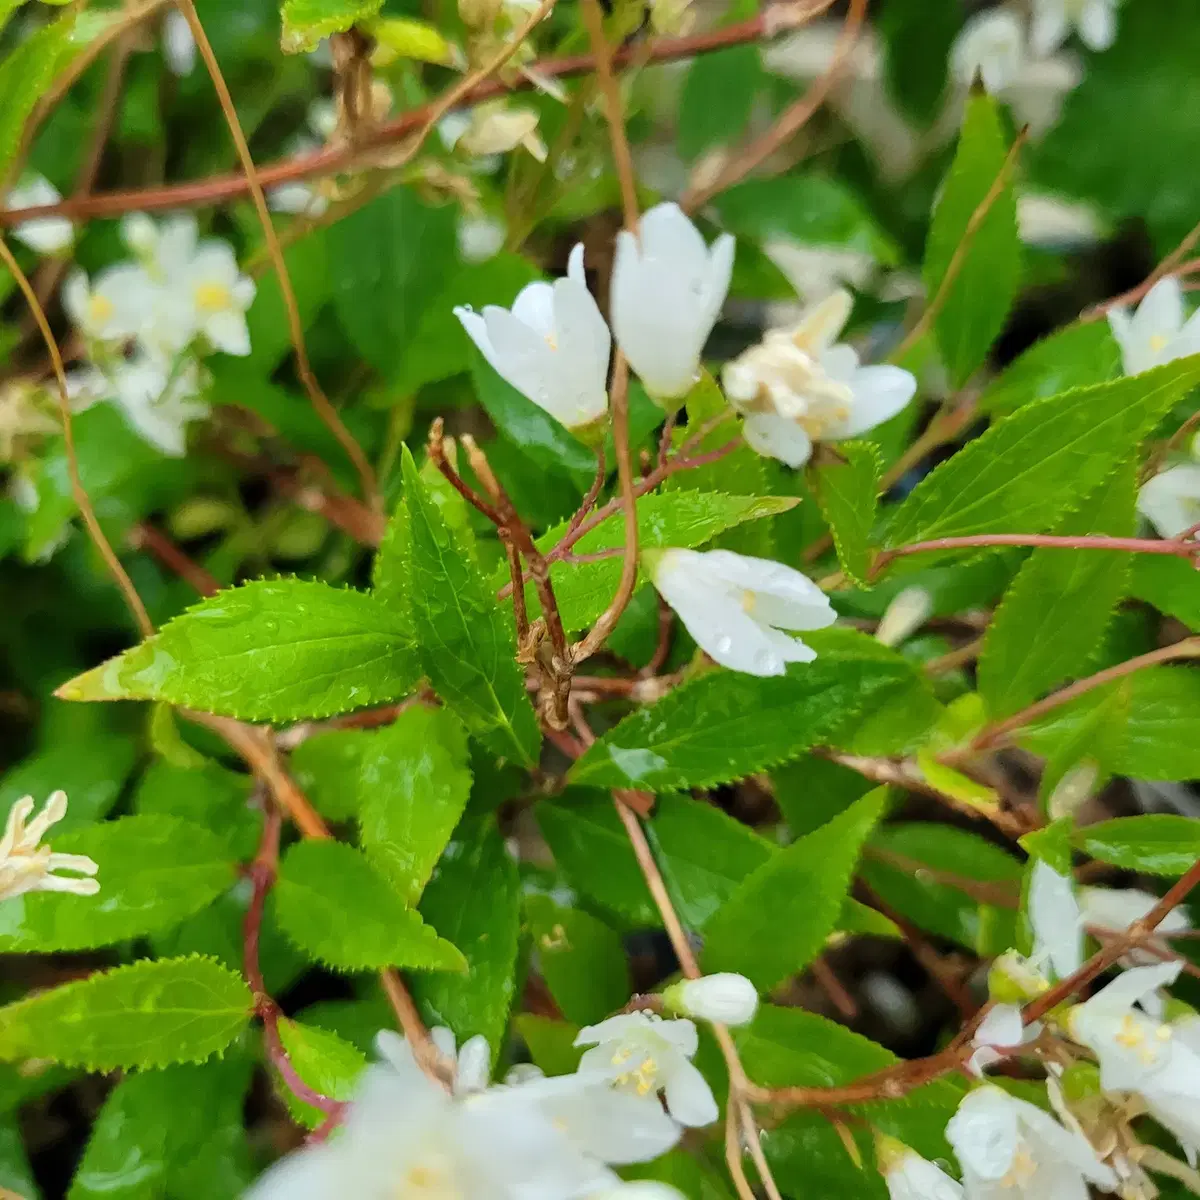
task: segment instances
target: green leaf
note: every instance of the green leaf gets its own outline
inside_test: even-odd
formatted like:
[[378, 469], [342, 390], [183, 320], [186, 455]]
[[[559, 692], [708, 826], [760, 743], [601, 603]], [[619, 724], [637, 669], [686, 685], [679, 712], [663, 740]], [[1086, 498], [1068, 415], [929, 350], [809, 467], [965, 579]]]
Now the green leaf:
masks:
[[64, 684], [58, 695], [69, 700], [155, 699], [242, 719], [273, 721], [323, 717], [400, 698], [414, 686], [420, 674], [406, 626], [390, 608], [364, 593], [296, 579], [260, 580], [216, 594], [173, 620], [145, 642]]
[[250, 991], [240, 976], [212, 960], [196, 957], [165, 960], [142, 960], [45, 991], [0, 1009], [0, 1060], [37, 1058], [96, 1071], [167, 1066], [173, 1063], [201, 1061], [226, 1048], [248, 1023], [253, 1003]]
[[[406, 348], [415, 337], [427, 305], [437, 298], [446, 270], [456, 261], [455, 205], [432, 207], [422, 202], [411, 188], [393, 187], [329, 227], [329, 259], [334, 307], [350, 340], [366, 361], [386, 376], [397, 369]], [[338, 7], [361, 7], [370, 0], [349, 0]]]
[[525, 914], [538, 958], [538, 968], [562, 1014], [577, 1025], [596, 1023], [620, 1008], [627, 1002], [632, 990], [624, 951], [619, 935], [597, 918], [579, 909], [562, 907], [545, 895], [526, 895], [524, 902]]
[[375, 735], [362, 755], [359, 784], [362, 797], [359, 818], [362, 845], [368, 856], [408, 903], [415, 905], [467, 805], [472, 783], [466, 735], [459, 720], [447, 710], [419, 705], [402, 712], [393, 724]]
[[0, 904], [0, 953], [23, 953], [77, 950], [108, 945], [173, 925], [208, 905], [236, 880], [236, 864], [219, 838], [205, 828], [168, 816], [135, 815], [87, 827], [53, 839], [54, 852], [87, 855], [99, 865], [100, 894], [92, 898], [63, 893], [30, 892]]
[[682, 1195], [695, 1200], [732, 1200], [732, 1193], [716, 1169], [700, 1161], [697, 1157], [683, 1149], [677, 1148], [649, 1162], [635, 1164], [622, 1170], [623, 1178], [630, 1180], [654, 1180], [670, 1186]]
[[885, 81], [888, 93], [902, 111], [919, 122], [919, 128], [927, 128], [934, 123], [942, 108], [947, 77], [946, 67], [954, 40], [962, 26], [964, 14], [956, 0], [921, 0], [885, 6], [874, 21], [885, 48]]
[[836, 927], [853, 876], [861, 847], [884, 812], [886, 791], [877, 788], [826, 825], [779, 852], [746, 878], [707, 923], [704, 956], [706, 972], [733, 971], [748, 976], [762, 992], [806, 968]]
[[1151, 604], [1164, 614], [1175, 618], [1194, 630], [1200, 630], [1200, 577], [1191, 561], [1165, 555], [1140, 554], [1134, 557], [1132, 568], [1131, 591], [1135, 597]]
[[360, 729], [333, 729], [317, 733], [305, 739], [289, 756], [289, 768], [297, 784], [319, 812], [330, 822], [346, 822], [356, 816], [359, 810], [359, 779], [362, 762], [377, 737], [377, 731]]
[[21, 1130], [14, 1118], [6, 1116], [0, 1119], [0, 1189], [7, 1189], [21, 1200], [41, 1200], [42, 1194], [36, 1183], [24, 1146]]
[[[304, 1082], [318, 1094], [334, 1100], [345, 1101], [352, 1097], [358, 1077], [367, 1064], [367, 1057], [360, 1049], [336, 1034], [292, 1019], [282, 1018], [277, 1022], [280, 1041], [295, 1071]], [[284, 1084], [281, 1088], [291, 1111], [309, 1127], [317, 1127], [324, 1119], [323, 1113], [293, 1097]]]
[[734, 143], [742, 134], [750, 120], [756, 98], [767, 79], [758, 46], [746, 44], [695, 57], [688, 69], [679, 103], [679, 117], [677, 127], [677, 144], [681, 158], [692, 162], [710, 150]]
[[75, 21], [75, 13], [67, 13], [37, 30], [8, 50], [0, 66], [0, 179], [7, 174], [19, 147], [23, 129], [37, 102], [47, 90], [68, 54]]
[[820, 827], [870, 790], [872, 786], [861, 774], [833, 761], [813, 755], [806, 755], [771, 772], [771, 777], [775, 799], [793, 836], [802, 836]]
[[22, 760], [5, 773], [0, 781], [0, 811], [7, 815], [14, 802], [30, 794], [38, 805], [43, 804], [52, 791], [60, 789], [68, 793], [69, 807], [66, 816], [55, 828], [59, 834], [103, 818], [116, 801], [139, 756], [139, 748], [128, 735], [98, 733], [55, 742]]
[[[1029, 556], [999, 605], [987, 630], [978, 665], [978, 686], [993, 719], [1009, 716], [1084, 669], [1102, 638], [1115, 607], [1128, 588], [1130, 555], [1108, 551], [1039, 548]], [[1136, 528], [1136, 461], [1130, 460], [1084, 499], [1080, 509], [1067, 515], [1054, 531], [1061, 536], [1096, 534], [1131, 536]]]
[[1103, 821], [1077, 830], [1073, 839], [1076, 846], [1089, 856], [1122, 868], [1150, 874], [1175, 877], [1185, 874], [1200, 858], [1200, 824], [1195, 819], [1171, 814], [1150, 814]]
[[392, 966], [424, 970], [462, 970], [465, 964], [461, 952], [440, 937], [411, 909], [363, 854], [345, 843], [311, 840], [294, 845], [285, 855], [273, 893], [277, 920], [292, 943], [335, 969], [351, 971]]
[[1107, 322], [1101, 320], [1069, 325], [1034, 343], [988, 384], [979, 400], [979, 411], [983, 413], [1007, 414], [1031, 402], [1059, 394], [1070, 389], [1098, 384], [1117, 378], [1121, 375], [1120, 353]]
[[902, 662], [856, 660], [829, 654], [811, 663], [791, 665], [786, 676], [764, 678], [714, 669], [674, 689], [659, 703], [637, 710], [597, 740], [573, 766], [568, 777], [573, 782], [593, 786], [662, 789], [709, 786], [742, 777], [784, 761], [833, 736], [873, 698], [904, 681], [910, 669]]
[[[1076, 390], [1028, 404], [996, 424], [926, 476], [896, 512], [886, 532], [886, 546], [895, 547], [918, 541], [971, 534], [1043, 532], [1099, 485], [1177, 402], [1200, 380], [1200, 359], [1187, 357], [1143, 374]], [[922, 555], [922, 564], [928, 565], [932, 556]]]
[[[216, 836], [232, 861], [247, 861], [253, 857], [259, 842], [262, 824], [262, 811], [251, 803], [252, 779], [247, 775], [237, 773], [210, 761], [197, 768], [182, 768], [159, 760], [151, 763], [139, 781], [132, 801], [136, 812], [150, 816], [177, 818], [204, 827], [206, 836]], [[103, 875], [104, 892], [108, 895], [108, 870]]]
[[813, 487], [823, 515], [830, 528], [842, 570], [856, 584], [864, 586], [872, 555], [871, 535], [878, 509], [878, 496], [883, 466], [881, 453], [874, 444], [866, 442], [839, 443], [833, 453], [839, 461], [824, 462], [813, 471]]
[[349, 30], [358, 22], [368, 20], [379, 13], [384, 0], [285, 0], [281, 9], [282, 23], [281, 48], [287, 53], [311, 52], [322, 39], [332, 34]]
[[535, 764], [541, 735], [527, 694], [524, 675], [515, 662], [515, 645], [510, 616], [499, 607], [493, 595], [445, 521], [420, 478], [406, 446], [403, 460], [404, 482], [409, 525], [412, 580], [411, 604], [422, 664], [437, 693], [473, 733], [498, 754], [529, 766]]
[[527, 1012], [516, 1014], [513, 1023], [516, 1031], [526, 1044], [533, 1063], [546, 1074], [551, 1076], [573, 1074], [577, 1069], [584, 1050], [573, 1045], [580, 1027], [565, 1021], [558, 1021]]
[[934, 210], [926, 247], [923, 273], [926, 293], [931, 299], [939, 293], [957, 254], [963, 247], [958, 272], [949, 284], [933, 326], [941, 353], [955, 387], [961, 386], [985, 358], [996, 336], [1000, 333], [1017, 292], [1021, 269], [1021, 246], [1017, 230], [1015, 193], [1012, 168], [993, 204], [972, 232], [969, 225], [1005, 167], [1008, 151], [998, 106], [991, 96], [980, 93], [969, 98], [957, 151]]
[[463, 976], [415, 976], [410, 983], [430, 1026], [445, 1025], [453, 1030], [460, 1043], [475, 1034], [483, 1034], [495, 1053], [501, 1045], [516, 990], [516, 969], [520, 922], [520, 886], [516, 867], [493, 820], [464, 822], [443, 857], [421, 900], [421, 914], [441, 934], [463, 948], [468, 962], [468, 974]]

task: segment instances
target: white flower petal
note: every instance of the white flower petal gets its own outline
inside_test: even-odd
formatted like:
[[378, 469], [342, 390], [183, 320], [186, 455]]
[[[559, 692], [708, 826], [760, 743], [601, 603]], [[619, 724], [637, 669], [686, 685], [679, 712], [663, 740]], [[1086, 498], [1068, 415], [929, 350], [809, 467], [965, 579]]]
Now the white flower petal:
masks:
[[229, 310], [212, 314], [203, 322], [202, 330], [215, 349], [231, 355], [245, 356], [252, 352], [248, 326], [242, 311]]
[[846, 420], [830, 422], [824, 435], [832, 441], [856, 436], [890, 419], [906, 407], [916, 393], [917, 381], [911, 373], [901, 368], [889, 365], [862, 367], [855, 374], [853, 383], [854, 399], [851, 411]]
[[755, 593], [751, 612], [754, 617], [780, 629], [805, 630], [825, 627], [836, 620], [836, 613], [824, 592], [806, 575], [779, 562], [738, 554], [724, 550], [713, 550], [704, 555], [705, 569], [716, 574], [734, 588]]
[[553, 285], [543, 281], [536, 281], [527, 285], [519, 292], [512, 305], [510, 310], [513, 317], [544, 338], [553, 338], [556, 334], [555, 311], [555, 294]]
[[1018, 1115], [1008, 1095], [997, 1088], [989, 1086], [968, 1093], [947, 1125], [946, 1137], [963, 1167], [983, 1180], [1000, 1180], [1007, 1174], [1017, 1153], [1020, 1141]]
[[805, 430], [796, 422], [774, 413], [750, 413], [744, 418], [742, 432], [746, 443], [758, 454], [776, 459], [795, 469], [802, 467], [809, 461], [812, 451], [812, 442]]
[[1186, 463], [1169, 467], [1145, 483], [1138, 491], [1137, 510], [1148, 519], [1162, 538], [1172, 539], [1200, 520], [1200, 464]]
[[1110, 48], [1116, 39], [1117, 27], [1116, 15], [1111, 0], [1090, 0], [1084, 6], [1077, 19], [1078, 28], [1081, 39], [1088, 48], [1098, 53]]
[[718, 1108], [711, 1089], [699, 1070], [689, 1062], [683, 1062], [667, 1079], [664, 1091], [667, 1109], [671, 1116], [682, 1125], [690, 1127], [701, 1127], [713, 1123], [718, 1117]]
[[1066, 7], [1066, 0], [1035, 0], [1032, 25], [1030, 35], [1030, 47], [1035, 57], [1044, 58], [1049, 56], [1062, 45], [1068, 36], [1069, 22]]
[[1034, 864], [1029, 887], [1027, 912], [1034, 939], [1034, 958], [1043, 955], [1048, 957], [1058, 978], [1066, 978], [1082, 965], [1082, 920], [1071, 879], [1060, 874], [1039, 858]]

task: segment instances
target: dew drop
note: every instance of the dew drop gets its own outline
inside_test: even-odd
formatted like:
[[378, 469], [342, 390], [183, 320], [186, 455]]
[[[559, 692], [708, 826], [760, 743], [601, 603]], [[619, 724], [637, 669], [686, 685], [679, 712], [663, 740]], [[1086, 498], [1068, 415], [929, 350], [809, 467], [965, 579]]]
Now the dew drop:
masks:
[[731, 637], [727, 635], [723, 635], [718, 638], [716, 643], [718, 652], [722, 654], [726, 654], [732, 649], [733, 641]]

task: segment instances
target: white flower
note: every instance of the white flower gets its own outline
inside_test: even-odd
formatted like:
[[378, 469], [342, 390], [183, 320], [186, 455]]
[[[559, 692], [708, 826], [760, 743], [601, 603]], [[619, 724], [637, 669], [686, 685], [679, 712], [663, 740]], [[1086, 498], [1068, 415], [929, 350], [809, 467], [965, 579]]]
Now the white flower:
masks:
[[1075, 972], [1082, 965], [1083, 923], [1072, 880], [1060, 874], [1039, 858], [1034, 863], [1028, 891], [1027, 914], [1033, 937], [1033, 960], [1038, 963], [1049, 962], [1056, 977], [1062, 979]]
[[[95, 895], [101, 886], [95, 877], [99, 866], [87, 856], [53, 853], [49, 845], [39, 844], [51, 826], [62, 820], [68, 809], [67, 795], [60, 790], [52, 793], [37, 816], [29, 820], [34, 808], [33, 797], [26, 796], [16, 801], [9, 811], [3, 837], [0, 841], [0, 900], [8, 900], [33, 891], [70, 893], [83, 896]], [[68, 877], [54, 873], [64, 870], [76, 873]]]
[[[381, 1033], [376, 1043], [386, 1062], [366, 1068], [338, 1137], [296, 1152], [268, 1171], [248, 1193], [248, 1200], [387, 1200], [400, 1196], [410, 1200], [528, 1200], [535, 1197], [582, 1198], [618, 1185], [619, 1179], [600, 1162], [581, 1153], [538, 1104], [548, 1080], [513, 1088], [499, 1088], [459, 1097], [451, 1096], [419, 1071], [405, 1042], [397, 1034]], [[568, 1078], [561, 1086], [584, 1086]]]
[[1200, 311], [1185, 319], [1183, 292], [1178, 280], [1171, 275], [1158, 281], [1143, 298], [1132, 315], [1125, 305], [1116, 306], [1108, 311], [1108, 322], [1121, 350], [1124, 374], [1134, 375], [1171, 361], [1200, 351]]
[[269, 207], [274, 211], [292, 215], [302, 215], [312, 217], [320, 217], [328, 208], [328, 199], [311, 185], [298, 181], [293, 181], [278, 185], [267, 193]]
[[[18, 223], [12, 230], [12, 236], [40, 254], [55, 254], [70, 247], [74, 239], [74, 226], [66, 217], [45, 216]], [[57, 204], [62, 200], [61, 195], [49, 181], [40, 175], [32, 175], [23, 179], [6, 197], [6, 205], [11, 211]]]
[[476, 263], [489, 260], [503, 248], [507, 233], [504, 221], [485, 215], [472, 216], [463, 214], [459, 219], [456, 232], [459, 255], [465, 262]]
[[893, 365], [862, 367], [852, 346], [835, 343], [850, 314], [852, 300], [848, 292], [838, 291], [810, 310], [792, 330], [770, 330], [761, 342], [725, 365], [721, 378], [729, 401], [744, 417], [743, 435], [753, 450], [797, 468], [808, 461], [814, 441], [854, 437], [893, 417], [907, 405], [917, 390], [914, 375]]
[[1033, 0], [1033, 20], [1030, 38], [1033, 53], [1039, 57], [1047, 56], [1064, 43], [1074, 26], [1085, 46], [1094, 51], [1103, 51], [1112, 45], [1116, 36], [1116, 8], [1118, 0]]
[[1020, 240], [1025, 244], [1058, 251], [1079, 250], [1098, 243], [1102, 236], [1101, 224], [1094, 210], [1088, 205], [1069, 202], [1055, 195], [1023, 191], [1017, 196], [1017, 220]]
[[167, 13], [163, 21], [162, 38], [162, 47], [164, 58], [168, 68], [176, 77], [188, 76], [195, 67], [197, 48], [195, 40], [185, 16], [179, 10], [172, 8]]
[[651, 1097], [660, 1090], [664, 1093], [667, 1109], [674, 1119], [684, 1126], [704, 1126], [716, 1120], [719, 1113], [711, 1089], [699, 1071], [690, 1061], [699, 1046], [696, 1026], [690, 1020], [665, 1020], [647, 1012], [636, 1012], [612, 1017], [598, 1024], [581, 1029], [575, 1040], [575, 1045], [593, 1045], [581, 1057], [580, 1072], [601, 1072], [616, 1086], [642, 1097]]
[[933, 611], [933, 598], [925, 588], [913, 586], [902, 589], [888, 605], [875, 631], [875, 639], [884, 645], [893, 647], [904, 641], [924, 624]]
[[139, 334], [148, 319], [154, 303], [154, 287], [144, 270], [136, 264], [126, 263], [106, 268], [90, 283], [84, 271], [74, 271], [67, 277], [62, 290], [63, 305], [68, 315], [84, 337], [90, 341], [113, 342], [125, 340]]
[[569, 256], [567, 276], [550, 283], [531, 282], [517, 296], [511, 310], [487, 305], [480, 315], [462, 305], [453, 311], [481, 352], [497, 372], [524, 395], [568, 428], [580, 428], [597, 422], [607, 413], [607, 378], [611, 339], [607, 326], [585, 282], [582, 245], [577, 245]]
[[186, 427], [190, 422], [206, 417], [210, 411], [208, 404], [196, 397], [201, 387], [199, 369], [193, 360], [186, 360], [175, 368], [154, 357], [142, 353], [118, 364], [113, 370], [107, 385], [112, 398], [141, 437], [168, 456], [181, 457], [186, 453]]
[[511, 106], [499, 100], [476, 106], [463, 121], [462, 114], [453, 114], [443, 122], [443, 140], [447, 141], [448, 147], [460, 149], [473, 157], [488, 158], [508, 152], [520, 146], [539, 162], [545, 161], [547, 149], [537, 130], [539, 117], [535, 109], [525, 106]]
[[587, 1200], [685, 1200], [681, 1193], [667, 1184], [650, 1180], [640, 1180], [621, 1184], [614, 1188], [592, 1194]]
[[708, 248], [698, 230], [676, 203], [663, 203], [647, 211], [641, 219], [638, 235], [626, 230], [618, 233], [611, 287], [611, 320], [616, 341], [649, 394], [660, 401], [682, 399], [697, 381], [702, 351], [724, 302], [729, 287], [735, 251], [734, 237], [724, 233]]
[[[1158, 896], [1136, 889], [1121, 889], [1086, 887], [1080, 889], [1079, 898], [1084, 926], [1118, 934], [1123, 933], [1133, 924], [1148, 915], [1158, 902]], [[1174, 907], [1156, 927], [1158, 934], [1167, 935], [1185, 932], [1192, 927], [1186, 911]], [[1148, 950], [1134, 949], [1127, 957], [1130, 962], [1140, 965], [1149, 965], [1160, 960]]]
[[731, 669], [761, 676], [784, 675], [787, 662], [811, 662], [817, 654], [801, 641], [782, 631], [817, 629], [833, 624], [837, 616], [824, 593], [806, 576], [783, 564], [721, 550], [702, 552], [675, 548], [643, 553], [644, 564], [657, 590], [680, 618], [699, 646], [716, 662]]
[[251, 346], [245, 313], [252, 302], [256, 291], [253, 281], [241, 274], [233, 250], [227, 243], [212, 240], [201, 242], [180, 279], [170, 281], [172, 288], [178, 286], [184, 298], [182, 306], [190, 309], [189, 320], [196, 332], [204, 336], [214, 349], [233, 355], [244, 356], [250, 354]]
[[963, 1187], [935, 1165], [895, 1139], [884, 1135], [877, 1135], [876, 1159], [878, 1168], [883, 1175], [891, 1200], [963, 1200]]
[[952, 46], [950, 59], [951, 71], [960, 82], [970, 86], [978, 75], [988, 93], [997, 94], [1018, 78], [1026, 58], [1025, 36], [1022, 20], [1014, 13], [1002, 7], [979, 13], [966, 22]]
[[1117, 1178], [1080, 1134], [1068, 1130], [1036, 1106], [1013, 1097], [995, 1086], [985, 1086], [967, 1094], [947, 1127], [946, 1135], [962, 1167], [964, 1190], [968, 1200], [1088, 1200], [1088, 1180], [1105, 1189], [1116, 1188]]
[[1035, 1039], [1041, 1033], [1041, 1025], [1035, 1022], [1026, 1027], [1023, 1022], [1021, 1006], [1013, 1004], [1001, 1003], [993, 1005], [979, 1025], [970, 1042], [974, 1048], [967, 1067], [976, 1077], [981, 1077], [985, 1069], [1004, 1059], [1011, 1050]]
[[456, 1040], [453, 1031], [442, 1025], [430, 1030], [431, 1040], [443, 1055], [456, 1062], [454, 1089], [455, 1095], [463, 1095], [486, 1090], [490, 1081], [491, 1050], [485, 1036], [476, 1035], [466, 1041], [460, 1049], [456, 1048]]
[[666, 989], [663, 995], [664, 1002], [669, 1009], [690, 1017], [733, 1026], [745, 1025], [752, 1020], [758, 1005], [758, 993], [753, 983], [744, 976], [734, 973], [718, 973], [695, 979], [687, 979]]
[[774, 238], [763, 243], [763, 252], [779, 269], [804, 303], [817, 303], [847, 284], [859, 289], [866, 286], [874, 273], [876, 262], [874, 256], [862, 251], [830, 246], [811, 246], [786, 238]]
[[1139, 490], [1137, 504], [1138, 511], [1149, 520], [1161, 537], [1172, 540], [1195, 524], [1200, 523], [1200, 463], [1191, 462], [1170, 466], [1146, 482]]

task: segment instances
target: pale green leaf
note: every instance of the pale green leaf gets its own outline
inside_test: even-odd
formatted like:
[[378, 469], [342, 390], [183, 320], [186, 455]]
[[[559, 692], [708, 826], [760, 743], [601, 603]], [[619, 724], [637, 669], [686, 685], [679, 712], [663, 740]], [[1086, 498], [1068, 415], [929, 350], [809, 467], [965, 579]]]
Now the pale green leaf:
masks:
[[38, 101], [46, 91], [70, 52], [76, 14], [72, 12], [51, 21], [9, 49], [0, 65], [0, 179], [7, 174], [18, 149], [25, 124]]
[[28, 1160], [20, 1127], [14, 1116], [0, 1117], [0, 1189], [7, 1189], [21, 1200], [42, 1200], [42, 1194], [35, 1181], [32, 1168]]
[[1124, 869], [1170, 877], [1183, 876], [1200, 858], [1200, 823], [1194, 819], [1172, 814], [1148, 814], [1105, 821], [1078, 829], [1074, 836], [1075, 846], [1091, 857]]
[[363, 759], [377, 736], [377, 731], [364, 729], [332, 729], [314, 733], [294, 749], [289, 756], [289, 768], [297, 784], [313, 805], [329, 822], [349, 821], [358, 813], [360, 799], [358, 782]]
[[1139, 554], [1134, 558], [1132, 569], [1131, 592], [1135, 597], [1152, 605], [1164, 614], [1175, 618], [1194, 630], [1200, 631], [1200, 575], [1190, 561], [1166, 555]]
[[261, 580], [215, 594], [171, 621], [145, 642], [64, 684], [58, 695], [70, 700], [155, 699], [247, 720], [288, 720], [323, 717], [400, 698], [414, 686], [420, 674], [407, 626], [389, 607], [364, 593], [296, 579]]
[[281, 47], [287, 54], [312, 51], [321, 40], [332, 34], [349, 30], [357, 23], [374, 17], [382, 7], [384, 0], [285, 0], [281, 9], [282, 25]]
[[261, 808], [251, 802], [253, 781], [250, 775], [237, 773], [210, 761], [197, 768], [183, 768], [158, 760], [151, 763], [139, 780], [133, 798], [133, 809], [140, 814], [177, 818], [204, 827], [206, 832], [218, 838], [233, 861], [250, 861], [259, 843], [263, 818]]
[[704, 966], [708, 972], [733, 971], [747, 976], [763, 991], [805, 968], [835, 929], [853, 877], [860, 849], [885, 810], [886, 792], [879, 788], [858, 801], [831, 822], [779, 852], [748, 876], [710, 919], [705, 930]]
[[350, 971], [393, 966], [411, 969], [461, 971], [465, 965], [461, 952], [430, 929], [361, 852], [343, 843], [311, 840], [294, 845], [285, 855], [273, 893], [276, 917], [285, 934], [295, 945], [333, 968]]
[[[283, 1018], [278, 1021], [279, 1038], [292, 1066], [303, 1081], [318, 1094], [333, 1100], [343, 1101], [351, 1099], [359, 1076], [367, 1064], [367, 1056], [359, 1049], [336, 1034], [292, 1019]], [[310, 1127], [318, 1126], [325, 1118], [320, 1111], [294, 1097], [284, 1084], [280, 1090], [294, 1115]]]
[[871, 534], [878, 508], [878, 496], [882, 471], [882, 458], [877, 446], [867, 442], [846, 442], [837, 445], [829, 456], [832, 461], [823, 462], [813, 470], [813, 487], [823, 515], [830, 528], [842, 570], [855, 584], [864, 585], [871, 560]]
[[38, 1058], [95, 1071], [166, 1066], [175, 1063], [201, 1061], [226, 1048], [248, 1023], [254, 1002], [243, 978], [212, 960], [194, 957], [163, 960], [143, 960], [32, 995], [0, 1009], [0, 1060]]

